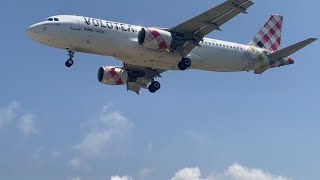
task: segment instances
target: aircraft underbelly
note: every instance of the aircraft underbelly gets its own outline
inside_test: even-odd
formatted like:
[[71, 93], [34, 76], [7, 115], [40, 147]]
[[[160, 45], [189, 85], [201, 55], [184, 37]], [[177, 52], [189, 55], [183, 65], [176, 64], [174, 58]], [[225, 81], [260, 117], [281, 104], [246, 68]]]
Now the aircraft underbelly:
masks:
[[196, 68], [198, 69], [210, 71], [219, 71], [224, 72], [241, 71], [243, 68], [241, 61], [240, 55], [241, 56], [240, 52], [230, 51], [227, 49], [217, 48], [211, 47], [198, 47], [193, 51], [200, 55], [202, 59], [201, 62], [200, 67]]
[[176, 53], [163, 52], [155, 51], [151, 50], [141, 47], [134, 46], [130, 51], [126, 51], [127, 56], [128, 57], [121, 60], [125, 61], [125, 62], [141, 66], [145, 66], [155, 68], [165, 69], [172, 70], [176, 70], [177, 68], [177, 63], [178, 63], [180, 59], [179, 55], [175, 54]]

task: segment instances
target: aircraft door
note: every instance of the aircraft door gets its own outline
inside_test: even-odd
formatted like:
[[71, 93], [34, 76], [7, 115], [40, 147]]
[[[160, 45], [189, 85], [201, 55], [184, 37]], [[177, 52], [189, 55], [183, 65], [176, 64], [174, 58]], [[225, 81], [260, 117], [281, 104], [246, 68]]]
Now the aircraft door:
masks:
[[73, 30], [79, 30], [77, 31], [81, 30], [80, 21], [78, 18], [73, 22], [75, 23], [72, 23], [71, 28]]

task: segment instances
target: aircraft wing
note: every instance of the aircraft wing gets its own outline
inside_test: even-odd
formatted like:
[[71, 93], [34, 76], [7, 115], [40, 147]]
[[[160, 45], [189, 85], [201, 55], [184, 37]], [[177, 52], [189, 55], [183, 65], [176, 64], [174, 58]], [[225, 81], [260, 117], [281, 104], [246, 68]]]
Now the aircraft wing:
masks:
[[220, 26], [221, 26], [241, 13], [247, 13], [246, 10], [254, 4], [251, 0], [228, 0], [223, 3], [195, 17], [168, 30], [171, 32], [176, 33], [176, 36], [181, 38], [181, 43], [180, 47], [177, 47], [176, 51], [182, 55], [185, 56], [189, 54], [195, 46], [198, 46], [200, 41], [202, 40], [204, 36], [215, 30], [221, 31]]

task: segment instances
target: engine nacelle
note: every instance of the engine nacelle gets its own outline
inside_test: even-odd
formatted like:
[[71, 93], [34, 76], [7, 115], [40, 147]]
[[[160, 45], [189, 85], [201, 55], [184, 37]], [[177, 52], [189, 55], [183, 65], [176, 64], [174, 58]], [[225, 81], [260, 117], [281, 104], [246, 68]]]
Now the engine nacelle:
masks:
[[128, 76], [128, 71], [118, 67], [106, 66], [104, 66], [99, 68], [97, 76], [99, 82], [104, 84], [113, 85], [123, 85], [127, 83], [129, 75]]
[[139, 31], [138, 36], [138, 44], [149, 49], [156, 50], [162, 50], [167, 49], [171, 46], [172, 40], [173, 40], [172, 35], [170, 32], [159, 29], [153, 28], [143, 28]]

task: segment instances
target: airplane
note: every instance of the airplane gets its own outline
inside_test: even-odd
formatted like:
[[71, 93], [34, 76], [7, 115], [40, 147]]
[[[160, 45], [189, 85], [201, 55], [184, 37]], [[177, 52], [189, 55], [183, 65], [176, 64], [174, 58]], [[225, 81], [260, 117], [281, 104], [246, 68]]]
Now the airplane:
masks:
[[87, 53], [105, 56], [111, 56], [124, 63], [122, 66], [103, 66], [99, 68], [97, 75], [98, 81], [104, 84], [111, 85], [126, 85], [127, 90], [133, 91], [139, 94], [141, 88], [148, 89], [152, 94], [160, 89], [161, 85], [155, 79], [161, 77], [161, 74], [169, 70], [182, 70], [193, 69], [218, 72], [229, 72], [252, 71], [256, 74], [261, 74], [269, 69], [294, 64], [294, 60], [289, 56], [317, 40], [316, 38], [310, 38], [283, 49], [278, 49], [281, 43], [281, 39], [283, 16], [277, 15], [272, 15], [251, 42], [247, 45], [207, 38], [204, 37], [214, 31], [221, 31], [221, 26], [240, 14], [247, 14], [247, 9], [254, 5], [253, 0], [227, 0], [217, 6], [172, 28], [145, 27], [81, 16], [65, 15], [58, 15], [47, 18], [43, 21], [30, 26], [27, 30], [27, 34], [34, 40], [45, 45], [56, 48], [67, 50], [69, 59], [65, 62], [66, 67], [71, 67], [74, 63], [73, 59], [76, 52]]

